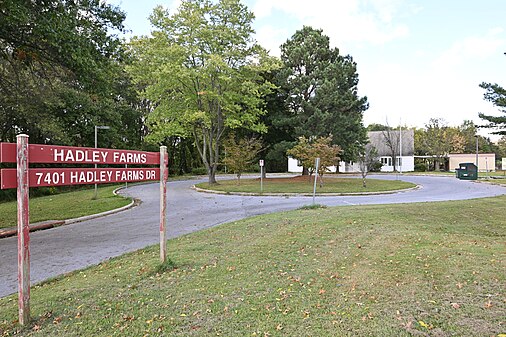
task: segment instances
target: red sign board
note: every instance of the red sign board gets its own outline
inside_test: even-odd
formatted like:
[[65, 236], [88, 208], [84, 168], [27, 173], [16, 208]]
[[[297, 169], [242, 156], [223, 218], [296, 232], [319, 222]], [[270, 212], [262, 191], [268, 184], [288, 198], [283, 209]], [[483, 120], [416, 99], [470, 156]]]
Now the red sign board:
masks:
[[[160, 168], [66, 168], [56, 168], [52, 169], [34, 168], [29, 168], [29, 187], [55, 186], [89, 184], [98, 184], [124, 182], [130, 182], [152, 180], [160, 180]], [[16, 169], [1, 169], [1, 189], [17, 188], [17, 173]]]
[[[29, 163], [49, 163], [72, 164], [102, 164], [155, 165], [160, 163], [160, 154], [157, 152], [152, 152], [124, 150], [77, 147], [45, 145], [29, 144]], [[16, 163], [16, 144], [12, 143], [0, 143], [0, 162], [9, 163]]]

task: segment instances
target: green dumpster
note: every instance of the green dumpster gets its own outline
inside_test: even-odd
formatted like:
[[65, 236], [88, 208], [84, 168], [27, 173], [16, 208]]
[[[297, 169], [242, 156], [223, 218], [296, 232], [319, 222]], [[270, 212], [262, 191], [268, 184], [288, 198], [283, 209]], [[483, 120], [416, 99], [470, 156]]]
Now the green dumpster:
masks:
[[477, 166], [473, 163], [460, 163], [458, 168], [456, 168], [456, 178], [463, 180], [477, 180], [478, 178], [478, 173]]

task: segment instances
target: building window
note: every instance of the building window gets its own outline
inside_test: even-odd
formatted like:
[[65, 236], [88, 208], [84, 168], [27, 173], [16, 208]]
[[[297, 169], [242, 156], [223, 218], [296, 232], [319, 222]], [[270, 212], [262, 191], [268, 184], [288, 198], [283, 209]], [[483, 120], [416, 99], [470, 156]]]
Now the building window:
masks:
[[390, 157], [381, 157], [381, 161], [382, 165], [387, 166], [392, 166], [392, 158]]
[[402, 166], [402, 158], [398, 157], [396, 161], [397, 161], [397, 166], [400, 167]]

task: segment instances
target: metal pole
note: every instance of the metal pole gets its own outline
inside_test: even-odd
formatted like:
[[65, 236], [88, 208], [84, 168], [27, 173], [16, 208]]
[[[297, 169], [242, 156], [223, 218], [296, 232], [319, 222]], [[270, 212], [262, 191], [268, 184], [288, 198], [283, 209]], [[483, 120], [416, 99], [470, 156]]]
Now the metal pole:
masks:
[[315, 203], [316, 187], [318, 175], [318, 169], [320, 161], [320, 158], [316, 158], [315, 163], [315, 177], [314, 181], [313, 198], [313, 206]]
[[160, 228], [159, 226], [160, 234], [160, 255], [161, 263], [166, 262], [167, 254], [167, 249], [166, 226], [166, 201], [167, 167], [168, 159], [166, 146], [161, 146], [160, 149]]
[[478, 135], [475, 135], [476, 141], [476, 159], [477, 175], [479, 170], [478, 169], [479, 152], [478, 143], [479, 145], [478, 140]]
[[400, 123], [399, 128], [399, 147], [399, 171], [401, 175], [402, 173], [402, 127]]
[[22, 134], [17, 136], [17, 213], [18, 255], [18, 292], [19, 324], [24, 325], [28, 324], [30, 319], [30, 256], [29, 243], [30, 239], [29, 230], [29, 187], [28, 164], [29, 157], [28, 148], [28, 135]]
[[261, 177], [261, 193], [263, 193], [263, 166], [260, 166], [261, 172], [260, 171]]
[[[95, 124], [94, 129], [94, 147], [97, 148], [97, 132], [98, 128]], [[97, 193], [98, 193], [97, 189], [97, 185], [95, 182], [94, 187], [94, 193], [93, 200], [97, 199]], [[97, 169], [97, 165], [95, 162], [95, 169]]]

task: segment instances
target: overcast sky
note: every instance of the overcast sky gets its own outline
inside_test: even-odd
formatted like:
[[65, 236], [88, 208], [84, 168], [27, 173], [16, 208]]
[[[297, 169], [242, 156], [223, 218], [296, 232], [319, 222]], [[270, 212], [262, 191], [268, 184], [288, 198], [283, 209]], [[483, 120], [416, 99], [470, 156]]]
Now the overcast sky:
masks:
[[[499, 111], [483, 99], [483, 90], [478, 86], [483, 81], [506, 85], [506, 0], [310, 0], [243, 0], [256, 17], [254, 24], [257, 41], [274, 55], [279, 56], [279, 46], [305, 25], [323, 29], [324, 34], [328, 35], [332, 46], [340, 49], [341, 54], [350, 54], [358, 64], [359, 82], [359, 94], [367, 96], [371, 107], [364, 114], [364, 124], [376, 123], [396, 125], [401, 121], [403, 125], [422, 127], [432, 118], [443, 118], [451, 125], [459, 125], [465, 120], [473, 120], [476, 124], [484, 123], [478, 117], [478, 112], [500, 115]], [[132, 0], [111, 0], [107, 2], [117, 5], [127, 13], [126, 26], [134, 35], [148, 35], [151, 29], [148, 17], [154, 7], [160, 4], [175, 12], [180, 1]]]

